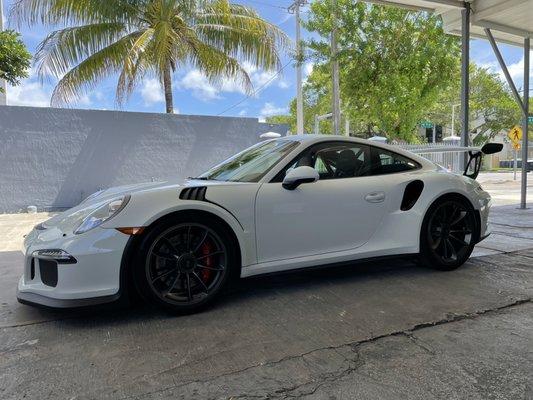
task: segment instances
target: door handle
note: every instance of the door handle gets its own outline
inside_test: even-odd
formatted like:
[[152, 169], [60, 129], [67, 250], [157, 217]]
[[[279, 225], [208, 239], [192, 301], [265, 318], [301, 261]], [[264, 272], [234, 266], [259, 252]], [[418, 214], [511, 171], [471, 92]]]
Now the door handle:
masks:
[[386, 197], [384, 192], [373, 192], [371, 193], [370, 193], [365, 196], [365, 200], [371, 203], [377, 203], [382, 202], [385, 200], [385, 196]]

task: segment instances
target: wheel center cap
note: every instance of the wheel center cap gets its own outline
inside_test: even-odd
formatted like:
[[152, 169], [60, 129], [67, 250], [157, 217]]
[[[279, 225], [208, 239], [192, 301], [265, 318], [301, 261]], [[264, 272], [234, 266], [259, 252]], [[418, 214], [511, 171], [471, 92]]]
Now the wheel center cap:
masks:
[[178, 269], [183, 272], [190, 272], [194, 270], [196, 268], [197, 264], [197, 260], [193, 253], [187, 253], [180, 256], [177, 261], [178, 263]]

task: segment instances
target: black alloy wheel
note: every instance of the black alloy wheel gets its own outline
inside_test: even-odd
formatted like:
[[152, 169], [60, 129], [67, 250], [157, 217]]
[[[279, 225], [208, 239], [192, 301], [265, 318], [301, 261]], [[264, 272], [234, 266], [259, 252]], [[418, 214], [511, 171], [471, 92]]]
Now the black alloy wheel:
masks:
[[202, 307], [211, 302], [228, 280], [229, 271], [234, 259], [234, 250], [223, 229], [215, 225], [201, 221], [185, 221], [174, 224], [165, 224], [156, 228], [144, 239], [139, 259], [145, 263], [137, 262], [134, 279], [141, 295], [157, 305], [175, 312], [186, 313], [198, 311]]
[[476, 242], [478, 228], [473, 207], [465, 201], [458, 199], [449, 199], [439, 202], [433, 205], [428, 212], [424, 220], [421, 235], [421, 255], [424, 262], [432, 267], [437, 269], [448, 270], [454, 269], [464, 264], [472, 252]]

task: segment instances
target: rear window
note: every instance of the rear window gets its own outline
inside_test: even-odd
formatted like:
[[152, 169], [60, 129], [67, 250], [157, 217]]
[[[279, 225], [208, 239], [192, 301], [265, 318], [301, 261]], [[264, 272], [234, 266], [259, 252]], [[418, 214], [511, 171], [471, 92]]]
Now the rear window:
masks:
[[379, 175], [388, 174], [413, 170], [420, 168], [420, 164], [413, 160], [401, 155], [384, 149], [373, 147], [372, 150], [373, 155], [372, 156], [373, 161], [372, 170], [372, 175]]

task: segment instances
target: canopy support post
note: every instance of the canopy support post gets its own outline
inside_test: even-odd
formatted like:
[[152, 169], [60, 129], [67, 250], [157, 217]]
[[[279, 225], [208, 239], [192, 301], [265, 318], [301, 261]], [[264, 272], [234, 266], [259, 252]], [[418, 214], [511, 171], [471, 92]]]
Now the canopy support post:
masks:
[[525, 209], [527, 201], [527, 171], [528, 149], [528, 132], [529, 102], [529, 81], [530, 59], [530, 37], [524, 38], [524, 61], [523, 98], [521, 98], [498, 47], [490, 29], [486, 28], [484, 30], [502, 70], [515, 99], [521, 111], [523, 117], [522, 126], [522, 154], [521, 177], [521, 190], [520, 209]]
[[520, 209], [526, 209], [527, 201], [527, 173], [528, 151], [528, 133], [529, 103], [529, 91], [530, 87], [529, 83], [530, 69], [530, 38], [526, 37], [524, 40], [524, 66], [523, 89], [523, 122], [522, 153], [521, 178], [521, 196]]
[[[471, 11], [469, 3], [465, 2], [465, 6], [461, 11], [462, 22], [461, 45], [462, 54], [461, 57], [461, 120], [461, 146], [465, 147], [469, 147], [469, 77], [470, 49], [470, 15]], [[461, 159], [460, 168], [464, 169], [466, 165], [466, 154]]]

